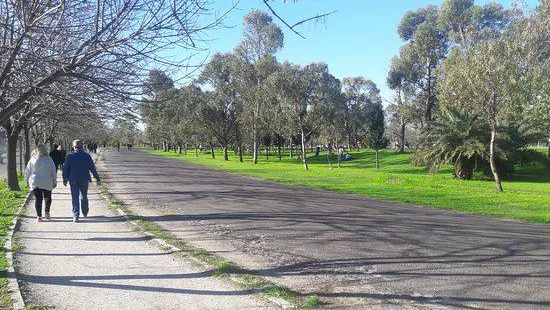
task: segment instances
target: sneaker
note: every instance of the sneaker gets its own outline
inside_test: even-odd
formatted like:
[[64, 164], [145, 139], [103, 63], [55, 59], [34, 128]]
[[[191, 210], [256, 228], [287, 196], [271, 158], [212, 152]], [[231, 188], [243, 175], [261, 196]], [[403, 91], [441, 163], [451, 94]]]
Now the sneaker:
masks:
[[37, 222], [42, 222], [43, 220], [44, 219], [40, 216], [37, 217]]
[[45, 213], [45, 219], [49, 221], [51, 219], [50, 214], [51, 213]]
[[73, 222], [79, 222], [79, 218], [77, 217], [73, 217]]

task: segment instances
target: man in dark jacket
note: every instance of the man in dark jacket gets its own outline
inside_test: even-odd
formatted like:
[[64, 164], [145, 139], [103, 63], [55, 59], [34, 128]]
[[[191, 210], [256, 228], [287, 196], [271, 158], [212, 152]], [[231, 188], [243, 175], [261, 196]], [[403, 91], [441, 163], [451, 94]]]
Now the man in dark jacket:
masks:
[[60, 166], [62, 162], [62, 155], [60, 151], [58, 149], [58, 145], [56, 144], [54, 144], [52, 149], [49, 153], [49, 155], [52, 159], [56, 168], [56, 170], [59, 169]]
[[91, 156], [83, 150], [83, 144], [81, 140], [75, 140], [73, 143], [74, 152], [68, 155], [63, 166], [63, 183], [66, 187], [68, 181], [70, 184], [72, 203], [73, 222], [79, 222], [80, 211], [82, 211], [83, 216], [86, 217], [89, 210], [88, 197], [87, 199], [88, 186], [91, 181], [90, 173], [91, 171], [99, 186], [100, 179]]

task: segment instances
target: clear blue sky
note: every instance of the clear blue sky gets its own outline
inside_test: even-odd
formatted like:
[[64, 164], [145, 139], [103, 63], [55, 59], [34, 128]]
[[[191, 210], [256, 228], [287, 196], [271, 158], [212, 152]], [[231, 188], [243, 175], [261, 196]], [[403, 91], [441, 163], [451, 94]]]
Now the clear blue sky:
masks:
[[[399, 38], [396, 31], [398, 22], [407, 10], [415, 10], [428, 4], [441, 5], [443, 0], [385, 0], [381, 1], [361, 0], [306, 0], [292, 1], [275, 0], [272, 4], [276, 11], [291, 24], [305, 18], [336, 10], [337, 12], [325, 18], [323, 22], [305, 24], [298, 29], [306, 39], [300, 38], [276, 20], [284, 32], [285, 40], [283, 49], [276, 55], [279, 61], [287, 60], [291, 62], [304, 65], [313, 62], [324, 62], [328, 64], [330, 72], [339, 79], [354, 76], [362, 76], [373, 80], [381, 90], [384, 98], [390, 100], [393, 95], [386, 85], [385, 80], [391, 58], [396, 54], [403, 43]], [[230, 52], [242, 40], [242, 17], [255, 7], [267, 12], [268, 10], [261, 0], [241, 0], [237, 9], [231, 12], [225, 22], [226, 26], [233, 26], [233, 28], [219, 30], [209, 33], [211, 39], [210, 52]], [[512, 0], [489, 1], [485, 0], [475, 0], [476, 4], [481, 5], [490, 2], [497, 2], [508, 8], [512, 5]], [[230, 0], [218, 0], [213, 4], [221, 8], [228, 5]], [[529, 0], [525, 2], [530, 9], [537, 6], [538, 0]]]

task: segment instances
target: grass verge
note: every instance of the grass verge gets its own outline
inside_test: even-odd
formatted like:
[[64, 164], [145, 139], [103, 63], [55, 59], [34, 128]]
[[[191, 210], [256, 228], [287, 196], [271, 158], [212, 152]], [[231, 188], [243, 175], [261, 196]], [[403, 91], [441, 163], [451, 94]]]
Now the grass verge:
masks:
[[276, 182], [368, 196], [389, 200], [423, 205], [431, 207], [491, 216], [504, 217], [542, 223], [550, 223], [550, 168], [538, 165], [518, 166], [515, 174], [503, 180], [504, 193], [496, 192], [494, 182], [480, 173], [472, 180], [467, 181], [454, 179], [452, 166], [443, 167], [436, 175], [431, 175], [421, 167], [416, 167], [410, 164], [410, 154], [400, 154], [390, 150], [380, 151], [380, 169], [375, 168], [374, 152], [368, 149], [349, 153], [354, 159], [343, 162], [339, 169], [334, 155], [331, 160], [332, 165], [328, 165], [326, 153], [321, 152], [320, 156], [308, 158], [309, 170], [305, 171], [295, 155], [291, 159], [288, 152], [284, 153], [281, 160], [276, 156], [270, 156], [268, 160], [264, 154], [256, 164], [252, 163], [250, 156], [245, 157], [243, 163], [239, 162], [235, 155], [231, 153], [228, 161], [224, 161], [221, 153], [215, 153], [215, 160], [208, 154], [197, 155], [193, 152], [183, 155], [170, 152], [144, 150], [148, 153], [211, 167], [233, 173]]
[[0, 245], [2, 250], [2, 254], [0, 257], [0, 309], [12, 309], [12, 300], [9, 295], [7, 273], [8, 263], [5, 254], [6, 249], [4, 247], [8, 230], [16, 214], [18, 208], [25, 200], [27, 193], [27, 189], [22, 179], [19, 180], [19, 185], [24, 190], [18, 191], [8, 191], [7, 183], [5, 179], [0, 179], [0, 235], [2, 236]]
[[211, 270], [212, 276], [219, 277], [229, 278], [238, 286], [260, 292], [267, 296], [280, 298], [296, 306], [297, 309], [316, 309], [318, 304], [318, 297], [314, 296], [304, 296], [289, 289], [272, 283], [250, 271], [241, 269], [230, 262], [214, 255], [204, 250], [190, 245], [176, 238], [157, 224], [148, 221], [142, 217], [134, 213], [126, 207], [124, 201], [114, 196], [103, 183], [100, 187], [100, 192], [107, 201], [111, 210], [121, 209], [127, 216], [129, 220], [135, 222], [137, 231], [148, 233], [153, 235], [170, 246], [178, 249], [177, 254], [191, 259], [203, 266]]

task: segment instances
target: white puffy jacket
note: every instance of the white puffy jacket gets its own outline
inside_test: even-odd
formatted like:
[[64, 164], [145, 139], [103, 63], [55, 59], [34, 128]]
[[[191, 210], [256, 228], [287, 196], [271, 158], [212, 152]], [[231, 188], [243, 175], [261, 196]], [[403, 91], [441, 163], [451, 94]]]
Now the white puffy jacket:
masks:
[[39, 157], [32, 157], [29, 161], [26, 167], [24, 176], [26, 182], [29, 186], [31, 190], [38, 188], [47, 190], [51, 191], [56, 186], [57, 180], [57, 173], [55, 165], [51, 157], [47, 156], [41, 156]]

